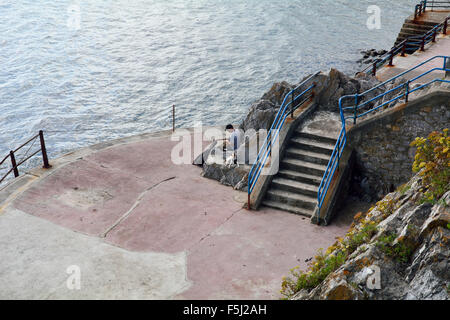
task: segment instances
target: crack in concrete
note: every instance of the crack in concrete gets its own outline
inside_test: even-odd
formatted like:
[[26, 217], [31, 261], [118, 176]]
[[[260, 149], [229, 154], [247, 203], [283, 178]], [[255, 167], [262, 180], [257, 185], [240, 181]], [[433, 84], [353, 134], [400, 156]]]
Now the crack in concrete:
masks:
[[129, 217], [132, 212], [141, 202], [141, 201], [146, 194], [146, 193], [155, 188], [161, 184], [168, 181], [172, 180], [176, 178], [177, 177], [173, 176], [165, 179], [149, 187], [140, 194], [135, 202], [128, 211], [123, 214], [118, 220], [103, 233], [100, 236], [100, 238], [105, 238], [110, 231], [111, 231], [118, 225], [127, 218]]
[[201, 243], [202, 241], [211, 236], [212, 233], [221, 227], [231, 219], [234, 215], [244, 209], [240, 208], [239, 209], [233, 212], [232, 213], [229, 217], [228, 216], [224, 222], [223, 222], [218, 226], [211, 232], [202, 237], [196, 244], [191, 247], [192, 248]]

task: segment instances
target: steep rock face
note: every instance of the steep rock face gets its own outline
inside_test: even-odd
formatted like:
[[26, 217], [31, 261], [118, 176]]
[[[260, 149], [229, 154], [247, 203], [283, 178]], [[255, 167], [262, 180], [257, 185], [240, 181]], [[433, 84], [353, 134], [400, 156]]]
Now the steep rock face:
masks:
[[[367, 223], [383, 220], [378, 224], [378, 230], [368, 243], [360, 245], [340, 268], [328, 275], [321, 284], [309, 292], [302, 290], [295, 295], [292, 299], [434, 299], [438, 300], [449, 299], [450, 287], [450, 190], [435, 204], [421, 203], [421, 179], [418, 174], [407, 184], [398, 191], [388, 194], [379, 205], [370, 211], [366, 216], [358, 219], [365, 219]], [[372, 285], [377, 282], [375, 274], [379, 274], [379, 286]], [[355, 230], [362, 229], [362, 223], [355, 226]]]

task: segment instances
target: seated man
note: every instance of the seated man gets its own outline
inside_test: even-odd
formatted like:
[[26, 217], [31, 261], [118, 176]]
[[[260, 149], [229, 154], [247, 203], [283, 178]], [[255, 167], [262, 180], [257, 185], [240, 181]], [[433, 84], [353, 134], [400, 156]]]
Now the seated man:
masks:
[[234, 162], [236, 165], [237, 161], [237, 149], [239, 148], [241, 141], [241, 134], [240, 130], [235, 130], [233, 126], [229, 123], [226, 127], [226, 131], [230, 134], [228, 140], [227, 138], [224, 142], [224, 151], [227, 150], [232, 150], [233, 152]]

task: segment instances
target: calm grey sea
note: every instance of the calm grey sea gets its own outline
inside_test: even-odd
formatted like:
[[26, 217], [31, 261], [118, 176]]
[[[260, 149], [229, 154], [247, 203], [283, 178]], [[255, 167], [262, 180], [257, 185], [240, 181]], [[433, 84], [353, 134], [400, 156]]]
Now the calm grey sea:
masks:
[[[284, 80], [294, 83], [309, 73], [334, 67], [349, 73], [357, 71], [356, 60], [360, 58], [359, 50], [372, 48], [387, 49], [391, 47], [404, 20], [413, 10], [414, 0], [345, 1], [341, 0], [287, 0], [283, 1], [255, 0], [94, 0], [80, 1], [0, 0], [0, 158], [13, 148], [41, 129], [46, 130], [50, 157], [87, 145], [120, 137], [165, 129], [171, 127], [170, 112], [172, 103], [179, 107], [177, 126], [190, 126], [199, 120], [208, 125], [240, 121], [250, 105], [272, 86], [272, 82]], [[368, 5], [378, 5], [381, 9], [381, 30], [369, 30], [366, 25]]]

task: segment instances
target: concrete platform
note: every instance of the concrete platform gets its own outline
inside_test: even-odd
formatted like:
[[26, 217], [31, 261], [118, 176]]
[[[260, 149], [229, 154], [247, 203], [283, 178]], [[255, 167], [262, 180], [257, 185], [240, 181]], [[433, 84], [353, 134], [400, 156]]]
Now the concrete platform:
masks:
[[434, 10], [431, 6], [427, 7], [426, 12], [423, 13], [414, 20], [414, 14], [411, 15], [407, 20], [413, 21], [418, 24], [425, 23], [435, 24], [439, 24], [443, 22], [446, 17], [450, 14], [450, 10], [448, 10], [440, 8], [434, 8]]
[[[377, 72], [377, 78], [381, 81], [385, 81], [419, 64], [435, 56], [450, 56], [450, 34], [446, 35], [447, 36], [439, 35], [437, 38], [435, 43], [430, 43], [425, 46], [425, 51], [418, 50], [413, 54], [402, 57], [398, 54], [393, 60], [393, 67], [385, 66]], [[404, 76], [408, 80], [413, 78], [433, 68], [443, 66], [442, 59], [433, 61], [422, 66]], [[442, 78], [446, 75], [441, 71], [435, 71], [417, 80], [419, 82], [424, 83], [437, 78]]]
[[[257, 212], [241, 209], [247, 195], [200, 176], [201, 169], [190, 164], [176, 165], [170, 160], [172, 149], [178, 142], [171, 141], [169, 132], [131, 137], [86, 148], [51, 161], [51, 170], [37, 169], [15, 180], [0, 192], [0, 299], [60, 299], [64, 298], [75, 299], [273, 299], [279, 298], [281, 279], [295, 266], [306, 267], [305, 260], [313, 256], [319, 248], [326, 248], [346, 232], [350, 222], [344, 217], [326, 228], [313, 225], [303, 217], [267, 208]], [[69, 266], [79, 266], [81, 274], [81, 290], [70, 290], [66, 284], [70, 276], [67, 272]], [[192, 131], [184, 135], [194, 137]]]

